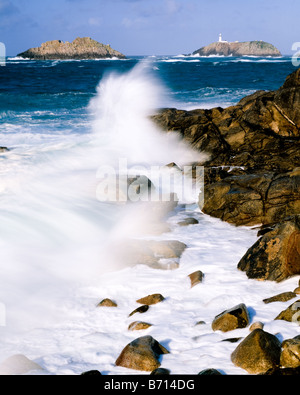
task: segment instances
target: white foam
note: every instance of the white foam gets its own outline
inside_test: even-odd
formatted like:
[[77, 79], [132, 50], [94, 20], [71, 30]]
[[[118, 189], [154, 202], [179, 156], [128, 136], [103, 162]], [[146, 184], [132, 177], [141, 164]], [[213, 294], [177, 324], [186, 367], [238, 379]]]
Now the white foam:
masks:
[[17, 56], [15, 57], [8, 57], [7, 60], [12, 61], [27, 61], [32, 59], [28, 58], [26, 58]]

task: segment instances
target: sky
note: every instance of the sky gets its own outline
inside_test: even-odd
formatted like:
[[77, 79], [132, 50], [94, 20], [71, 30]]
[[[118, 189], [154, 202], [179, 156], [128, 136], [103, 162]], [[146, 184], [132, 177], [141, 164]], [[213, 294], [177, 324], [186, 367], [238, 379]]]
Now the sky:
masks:
[[15, 55], [32, 47], [40, 46], [42, 42], [58, 39], [65, 41], [72, 41], [77, 37], [90, 37], [104, 44], [109, 44], [115, 49], [126, 55], [170, 55], [187, 54], [218, 40], [220, 32], [224, 39], [230, 41], [241, 41], [262, 40], [273, 44], [284, 54], [292, 54], [292, 44], [300, 41], [300, 30], [299, 26], [300, 0], [150, 0], [0, 0], [0, 42], [5, 43], [7, 56]]

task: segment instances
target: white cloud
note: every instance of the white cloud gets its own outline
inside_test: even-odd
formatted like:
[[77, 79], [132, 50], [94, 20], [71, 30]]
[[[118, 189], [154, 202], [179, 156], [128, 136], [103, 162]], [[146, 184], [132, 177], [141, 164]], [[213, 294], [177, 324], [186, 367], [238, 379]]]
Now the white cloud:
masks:
[[96, 17], [90, 17], [88, 20], [88, 24], [91, 26], [101, 26], [102, 24], [102, 20], [103, 22], [102, 18]]

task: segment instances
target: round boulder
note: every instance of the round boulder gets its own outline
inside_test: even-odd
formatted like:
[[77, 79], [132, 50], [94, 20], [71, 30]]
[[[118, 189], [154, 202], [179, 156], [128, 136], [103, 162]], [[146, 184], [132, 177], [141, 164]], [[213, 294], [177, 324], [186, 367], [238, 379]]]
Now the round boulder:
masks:
[[251, 374], [261, 374], [266, 373], [269, 369], [273, 369], [279, 366], [281, 350], [281, 345], [279, 340], [273, 335], [260, 329], [255, 329], [240, 343], [231, 355], [231, 361], [237, 366], [245, 370]]

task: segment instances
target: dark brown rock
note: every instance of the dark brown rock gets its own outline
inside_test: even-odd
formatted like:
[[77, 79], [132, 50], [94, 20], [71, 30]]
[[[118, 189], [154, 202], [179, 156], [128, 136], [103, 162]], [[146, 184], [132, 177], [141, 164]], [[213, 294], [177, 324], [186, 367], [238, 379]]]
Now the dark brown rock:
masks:
[[117, 303], [116, 303], [110, 299], [109, 298], [105, 298], [107, 299], [104, 299], [100, 302], [98, 303], [97, 307], [117, 307]]
[[212, 328], [214, 331], [219, 330], [226, 332], [239, 328], [246, 328], [249, 324], [249, 314], [247, 308], [244, 304], [240, 304], [227, 310], [216, 316], [212, 323]]
[[237, 347], [231, 355], [231, 359], [234, 364], [239, 367], [246, 370], [249, 374], [259, 374], [264, 373], [271, 369], [275, 368], [279, 366], [281, 349], [281, 345], [279, 341], [275, 336], [260, 329], [256, 329], [249, 334]]
[[280, 365], [285, 368], [300, 368], [300, 340], [299, 338], [295, 338], [293, 339], [289, 339], [285, 340], [282, 344], [282, 347], [280, 361]]
[[275, 302], [285, 302], [290, 300], [296, 297], [297, 295], [293, 292], [286, 292], [279, 294], [269, 298], [263, 300], [264, 303], [267, 304]]
[[206, 322], [202, 320], [201, 320], [197, 322], [196, 322], [195, 326], [200, 325], [206, 325]]
[[296, 376], [300, 375], [300, 368], [286, 368], [276, 367], [278, 368], [273, 368], [267, 371], [264, 375], [279, 376]]
[[151, 375], [170, 375], [170, 370], [163, 368], [158, 368], [156, 369], [149, 374]]
[[242, 339], [241, 337], [237, 337], [235, 338], [231, 338], [223, 339], [222, 342], [236, 343], [240, 341]]
[[129, 317], [137, 313], [142, 313], [140, 314], [147, 312], [149, 308], [149, 306], [148, 305], [145, 305], [141, 306], [132, 311], [129, 315]]
[[100, 372], [97, 370], [90, 370], [92, 371], [87, 371], [80, 374], [83, 376], [100, 376], [102, 375], [101, 372]]
[[151, 305], [159, 303], [165, 300], [165, 298], [160, 294], [152, 294], [137, 300], [137, 303], [140, 303], [144, 305]]
[[191, 287], [193, 287], [200, 283], [202, 283], [204, 277], [204, 273], [203, 275], [202, 271], [198, 270], [198, 271], [192, 273], [188, 276], [190, 279], [191, 283]]
[[300, 274], [300, 216], [296, 216], [285, 219], [285, 221], [275, 226], [273, 230], [267, 233], [258, 240], [245, 254], [238, 264], [238, 268], [246, 273], [249, 278], [277, 281], [278, 282], [294, 275]]
[[137, 339], [128, 344], [123, 350], [120, 355], [116, 361], [116, 365], [136, 370], [153, 372], [152, 371], [160, 367], [160, 359], [161, 355], [169, 353], [169, 351], [165, 348], [156, 340], [150, 336], [145, 336]]
[[270, 224], [279, 222], [285, 218], [300, 212], [300, 173], [293, 171], [279, 175], [273, 172], [255, 173], [244, 175], [234, 175], [228, 176], [217, 182], [206, 185], [205, 190], [205, 200], [203, 212], [233, 224], [238, 225], [247, 225]]
[[253, 177], [249, 176], [242, 176], [233, 178], [228, 178], [221, 182], [219, 182], [206, 186], [205, 191], [205, 199], [202, 211], [206, 214], [222, 219], [224, 221], [237, 225], [254, 225], [260, 223], [264, 213], [264, 208], [261, 194], [252, 187], [247, 186], [256, 179], [261, 177], [254, 175]]
[[209, 375], [207, 376], [216, 375], [222, 375], [222, 373], [216, 369], [212, 368], [207, 369], [203, 370], [197, 374], [200, 375]]
[[134, 321], [136, 322], [133, 322], [129, 325], [128, 330], [132, 331], [139, 330], [143, 330], [147, 329], [153, 325], [145, 322], [138, 321]]

